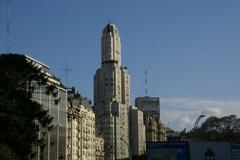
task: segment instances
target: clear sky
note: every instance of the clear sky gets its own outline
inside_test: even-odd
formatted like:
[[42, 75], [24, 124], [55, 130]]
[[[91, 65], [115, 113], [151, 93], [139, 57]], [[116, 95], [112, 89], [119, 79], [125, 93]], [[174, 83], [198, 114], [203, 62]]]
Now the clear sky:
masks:
[[[133, 105], [135, 97], [144, 95], [144, 69], [148, 69], [148, 80], [149, 96], [161, 96], [161, 119], [166, 125], [179, 130], [185, 127], [191, 128], [197, 116], [201, 113], [222, 116], [228, 114], [235, 114], [240, 115], [240, 70], [240, 0], [203, 0], [199, 1], [191, 0], [111, 0], [34, 0], [10, 0], [10, 29], [11, 33], [10, 48], [11, 52], [26, 54], [50, 66], [51, 70], [65, 82], [65, 74], [63, 68], [69, 68], [68, 81], [69, 86], [75, 86], [83, 95], [93, 100], [93, 76], [96, 69], [100, 67], [100, 40], [103, 27], [110, 21], [119, 28], [122, 44], [122, 64], [127, 66], [131, 77], [131, 92]], [[0, 52], [6, 52], [6, 0], [0, 0]]]

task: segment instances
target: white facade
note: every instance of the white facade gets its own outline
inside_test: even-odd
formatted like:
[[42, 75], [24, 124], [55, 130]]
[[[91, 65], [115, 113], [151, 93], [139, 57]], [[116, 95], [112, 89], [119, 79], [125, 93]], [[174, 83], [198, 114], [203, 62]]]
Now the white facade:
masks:
[[102, 134], [105, 142], [104, 146], [105, 154], [105, 159], [110, 160], [121, 159], [129, 157], [128, 149], [129, 145], [128, 113], [130, 101], [130, 78], [126, 68], [121, 65], [121, 46], [119, 34], [118, 30], [113, 24], [109, 24], [103, 29], [102, 42], [102, 64], [101, 68], [97, 70], [94, 79], [94, 103], [98, 129], [97, 131]]
[[90, 104], [88, 104], [85, 100], [84, 102], [78, 94], [69, 94], [69, 97], [70, 101], [68, 107], [68, 125], [67, 152], [67, 160], [95, 160], [95, 115], [91, 108]]
[[131, 107], [130, 112], [129, 121], [130, 119], [130, 144], [133, 157], [134, 156], [138, 156], [143, 155], [146, 151], [146, 142], [145, 127], [143, 117], [143, 112], [134, 107]]

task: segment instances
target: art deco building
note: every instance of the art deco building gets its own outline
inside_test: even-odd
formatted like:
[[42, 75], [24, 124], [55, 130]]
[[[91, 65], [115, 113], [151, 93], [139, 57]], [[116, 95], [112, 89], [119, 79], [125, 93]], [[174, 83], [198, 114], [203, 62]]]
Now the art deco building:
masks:
[[[50, 131], [41, 129], [39, 133], [39, 138], [43, 138], [43, 144], [35, 148], [36, 153], [35, 160], [57, 160], [66, 158], [66, 135], [67, 113], [67, 91], [59, 79], [54, 76], [50, 71], [48, 66], [30, 57], [26, 56], [26, 58], [31, 64], [40, 69], [42, 73], [44, 73], [47, 78], [47, 85], [40, 85], [36, 82], [31, 84], [34, 89], [32, 98], [43, 106], [43, 108], [49, 112], [49, 115], [53, 117], [52, 123], [53, 127]], [[54, 91], [55, 95], [51, 94], [46, 94], [47, 88], [49, 85], [54, 86], [53, 93]]]
[[87, 101], [88, 100], [83, 98], [77, 93], [75, 93], [75, 89], [72, 89], [74, 90], [68, 92], [68, 101], [69, 99], [68, 108], [68, 117], [67, 148], [67, 160], [95, 160], [95, 139], [96, 141], [95, 134], [95, 115], [92, 109], [91, 104]]
[[94, 76], [94, 103], [97, 122], [98, 127], [97, 132], [103, 134], [104, 141], [105, 159], [110, 160], [123, 159], [129, 157], [129, 136], [128, 117], [128, 113], [130, 101], [130, 80], [129, 75], [127, 69], [121, 65], [121, 44], [120, 39], [119, 32], [115, 25], [108, 23], [103, 30], [101, 42], [101, 68], [99, 68]]
[[135, 107], [133, 107], [131, 106], [129, 115], [130, 133], [130, 144], [132, 156], [138, 156], [143, 155], [146, 151], [146, 142], [145, 127], [143, 117], [143, 112], [139, 110]]

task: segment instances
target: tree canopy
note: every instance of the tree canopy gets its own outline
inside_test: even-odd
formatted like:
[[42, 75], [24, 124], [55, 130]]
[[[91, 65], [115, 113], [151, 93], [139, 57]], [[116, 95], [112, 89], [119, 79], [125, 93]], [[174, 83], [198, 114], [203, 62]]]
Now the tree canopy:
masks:
[[8, 160], [13, 159], [21, 160], [30, 159], [34, 154], [32, 149], [34, 144], [38, 145], [41, 141], [38, 136], [38, 132], [41, 126], [43, 128], [49, 128], [52, 120], [47, 111], [43, 109], [41, 105], [32, 99], [32, 95], [34, 88], [30, 83], [35, 82], [41, 85], [46, 85], [47, 80], [43, 72], [37, 67], [33, 65], [28, 61], [24, 55], [14, 54], [1, 54], [0, 57], [0, 159]]
[[202, 124], [200, 128], [194, 128], [187, 134], [188, 138], [195, 138], [204, 140], [217, 141], [235, 141], [240, 140], [240, 118], [236, 118], [238, 117], [235, 115], [228, 115], [230, 116], [225, 116], [220, 118], [212, 116], [213, 117], [210, 117]]

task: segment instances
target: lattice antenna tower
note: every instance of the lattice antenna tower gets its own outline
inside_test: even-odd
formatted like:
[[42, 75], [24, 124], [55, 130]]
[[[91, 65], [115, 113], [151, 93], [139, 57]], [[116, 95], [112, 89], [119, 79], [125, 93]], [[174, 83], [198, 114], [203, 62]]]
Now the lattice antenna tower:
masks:
[[71, 71], [73, 70], [67, 67], [65, 68], [61, 68], [61, 71], [62, 69], [65, 73], [65, 84], [67, 88], [70, 86], [68, 86], [69, 72], [73, 72]]
[[69, 73], [73, 71], [73, 69], [68, 67], [69, 66], [68, 63], [68, 54], [64, 55], [66, 56], [65, 61], [65, 65], [66, 67], [61, 68], [62, 72], [63, 70], [65, 74], [65, 84], [66, 88], [69, 88], [68, 84], [69, 86], [68, 82], [69, 84]]
[[147, 73], [147, 69], [145, 69], [145, 96], [148, 96], [148, 84]]

